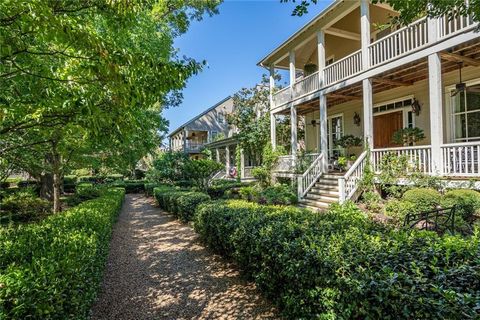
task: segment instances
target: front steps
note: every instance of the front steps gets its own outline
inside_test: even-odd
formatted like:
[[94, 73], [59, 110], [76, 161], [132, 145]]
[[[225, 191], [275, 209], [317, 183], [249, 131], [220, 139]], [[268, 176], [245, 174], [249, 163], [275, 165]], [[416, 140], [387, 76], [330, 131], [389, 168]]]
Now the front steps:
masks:
[[299, 206], [303, 208], [307, 208], [314, 211], [322, 211], [327, 209], [331, 203], [338, 202], [339, 198], [338, 179], [344, 174], [336, 173], [330, 173], [321, 176], [312, 188], [310, 189], [305, 197], [299, 200]]

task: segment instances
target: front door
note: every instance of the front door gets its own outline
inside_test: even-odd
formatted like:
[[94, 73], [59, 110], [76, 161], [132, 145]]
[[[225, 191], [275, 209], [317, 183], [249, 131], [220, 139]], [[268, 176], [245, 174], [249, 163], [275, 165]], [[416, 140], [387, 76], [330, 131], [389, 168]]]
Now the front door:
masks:
[[374, 132], [374, 148], [385, 148], [399, 146], [392, 142], [393, 133], [398, 130], [403, 128], [403, 111], [396, 111], [398, 112], [393, 112], [374, 116], [373, 130]]

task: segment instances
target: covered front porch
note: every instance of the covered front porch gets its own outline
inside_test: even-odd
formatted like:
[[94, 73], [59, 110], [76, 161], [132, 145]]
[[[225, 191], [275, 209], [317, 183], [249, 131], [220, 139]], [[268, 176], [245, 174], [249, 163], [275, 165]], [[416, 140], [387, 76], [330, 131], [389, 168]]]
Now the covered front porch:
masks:
[[[272, 115], [272, 143], [277, 144], [276, 121], [279, 117], [288, 117], [291, 124], [289, 154], [279, 160], [280, 172], [296, 173], [299, 178], [299, 197], [306, 193], [320, 172], [327, 173], [333, 170], [344, 169], [345, 175], [339, 179], [341, 198], [348, 199], [363, 175], [363, 169], [368, 158], [375, 173], [380, 173], [382, 159], [392, 154], [408, 158], [409, 167], [415, 171], [447, 178], [464, 179], [480, 178], [480, 74], [479, 45], [478, 41], [450, 49], [385, 72], [381, 76], [336, 89], [326, 91], [319, 97], [298, 105], [293, 105]], [[310, 154], [310, 166], [299, 173], [298, 163], [301, 154]], [[361, 140], [361, 145], [355, 145], [345, 148], [338, 144], [347, 136]], [[352, 160], [343, 168], [338, 163], [346, 160]], [[304, 132], [303, 136], [298, 135], [299, 128]]]

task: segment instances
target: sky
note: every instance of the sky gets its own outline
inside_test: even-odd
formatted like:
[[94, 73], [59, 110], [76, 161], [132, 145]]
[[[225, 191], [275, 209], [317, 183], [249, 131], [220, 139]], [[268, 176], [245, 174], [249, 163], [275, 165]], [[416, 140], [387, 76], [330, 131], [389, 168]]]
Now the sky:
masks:
[[267, 70], [256, 65], [259, 61], [309, 21], [333, 1], [327, 0], [320, 0], [317, 5], [311, 5], [308, 14], [301, 17], [292, 17], [291, 13], [296, 4], [290, 2], [281, 4], [279, 0], [227, 0], [219, 6], [219, 14], [210, 17], [206, 17], [201, 21], [192, 23], [187, 33], [176, 39], [175, 46], [179, 51], [179, 56], [185, 55], [198, 61], [207, 60], [207, 66], [203, 71], [189, 80], [186, 87], [183, 91], [184, 101], [180, 106], [164, 110], [164, 116], [170, 121], [169, 132], [170, 132], [208, 108], [230, 95], [232, 95], [243, 87], [251, 87], [260, 82], [262, 74], [267, 74]]

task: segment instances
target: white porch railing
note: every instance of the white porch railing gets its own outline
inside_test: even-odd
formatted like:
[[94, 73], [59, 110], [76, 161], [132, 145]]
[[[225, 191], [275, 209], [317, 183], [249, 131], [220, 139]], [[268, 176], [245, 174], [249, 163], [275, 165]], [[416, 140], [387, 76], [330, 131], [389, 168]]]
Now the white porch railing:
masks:
[[318, 72], [318, 71], [306, 77], [305, 77], [294, 83], [293, 88], [293, 98], [297, 98], [307, 94], [313, 92], [317, 91], [320, 87]]
[[428, 22], [427, 18], [423, 18], [411, 24], [398, 30], [379, 40], [374, 42], [369, 46], [370, 66], [372, 67], [397, 58], [406, 54], [414, 51], [428, 44]]
[[397, 156], [406, 156], [410, 170], [419, 171], [428, 174], [432, 173], [432, 167], [431, 148], [430, 144], [425, 146], [416, 146], [406, 147], [392, 148], [372, 149], [372, 165], [375, 173], [379, 173], [381, 170], [381, 164], [383, 157], [389, 154], [394, 154]]
[[443, 169], [443, 174], [449, 176], [461, 176], [465, 177], [470, 176], [479, 176], [480, 172], [480, 161], [479, 157], [480, 153], [480, 141], [475, 142], [471, 142], [447, 144], [442, 145]]
[[447, 15], [438, 19], [439, 38], [444, 38], [466, 30], [468, 28], [472, 27], [476, 24], [471, 17], [463, 16], [456, 14], [450, 14], [452, 15]]
[[241, 178], [247, 179], [251, 179], [253, 178], [252, 171], [255, 167], [253, 166], [245, 166], [243, 170], [243, 177]]
[[291, 88], [290, 86], [282, 89], [273, 94], [273, 97], [272, 97], [275, 108], [276, 107], [286, 103], [290, 101], [292, 97], [291, 92]]
[[293, 160], [293, 156], [291, 155], [285, 155], [283, 156], [279, 156], [277, 162], [276, 166], [274, 171], [279, 172], [293, 172], [294, 167]]
[[364, 151], [355, 162], [345, 175], [338, 180], [339, 188], [339, 202], [342, 203], [352, 198], [355, 194], [358, 189], [359, 183], [363, 177], [365, 169], [367, 165], [367, 151]]
[[323, 171], [323, 154], [319, 154], [309, 167], [302, 175], [297, 178], [298, 194], [299, 199], [304, 197], [306, 194], [316, 182], [318, 178], [322, 175]]
[[362, 71], [362, 54], [361, 50], [359, 50], [325, 67], [323, 71], [324, 73], [324, 84], [329, 85], [336, 82], [344, 79], [354, 75]]

